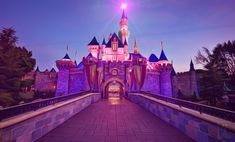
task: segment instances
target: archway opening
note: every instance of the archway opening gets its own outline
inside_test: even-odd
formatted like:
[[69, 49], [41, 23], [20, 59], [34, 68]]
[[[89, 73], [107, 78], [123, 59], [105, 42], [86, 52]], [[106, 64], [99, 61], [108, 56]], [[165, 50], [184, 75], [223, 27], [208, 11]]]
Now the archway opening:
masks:
[[110, 80], [110, 81], [106, 83], [104, 90], [105, 94], [104, 92], [104, 98], [114, 99], [118, 99], [123, 97], [125, 92], [125, 87], [122, 83], [117, 80]]

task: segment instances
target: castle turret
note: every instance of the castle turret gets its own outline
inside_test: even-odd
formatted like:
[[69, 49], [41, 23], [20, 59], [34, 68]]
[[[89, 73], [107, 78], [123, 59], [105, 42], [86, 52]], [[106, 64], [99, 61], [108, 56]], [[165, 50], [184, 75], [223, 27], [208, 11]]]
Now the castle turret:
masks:
[[88, 45], [88, 52], [92, 54], [94, 57], [98, 59], [99, 54], [99, 50], [100, 46], [96, 38], [97, 37], [93, 37], [93, 38], [89, 44]]
[[66, 52], [66, 55], [61, 59], [56, 61], [56, 65], [59, 70], [58, 72], [57, 87], [56, 92], [56, 96], [67, 95], [69, 92], [69, 81], [70, 69], [76, 67], [75, 63], [70, 58], [68, 54]]
[[163, 49], [162, 49], [160, 57], [158, 62], [158, 66], [160, 74], [160, 94], [164, 96], [172, 97], [172, 90], [171, 77], [172, 65], [168, 60], [165, 54]]
[[192, 61], [191, 59], [190, 66], [189, 74], [190, 76], [190, 92], [192, 95], [196, 95], [196, 97], [199, 97], [197, 84], [196, 75], [196, 74], [193, 62]]
[[120, 28], [119, 33], [118, 33], [121, 40], [124, 45], [125, 40], [126, 40], [128, 44], [130, 33], [128, 30], [128, 19], [125, 13], [124, 9], [123, 8], [122, 18], [121, 16], [120, 23]]

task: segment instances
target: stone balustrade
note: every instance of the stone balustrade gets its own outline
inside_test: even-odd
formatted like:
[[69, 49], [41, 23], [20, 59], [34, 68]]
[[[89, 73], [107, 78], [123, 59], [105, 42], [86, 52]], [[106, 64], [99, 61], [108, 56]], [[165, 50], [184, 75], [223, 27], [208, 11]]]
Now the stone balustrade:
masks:
[[25, 113], [8, 119], [6, 119], [0, 122], [0, 141], [3, 142], [28, 142], [35, 141], [47, 133], [66, 121], [66, 120], [70, 118], [93, 103], [97, 102], [100, 98], [102, 96], [98, 93], [88, 93], [88, 94], [81, 96], [62, 102], [46, 107], [42, 108], [38, 110]]
[[186, 135], [199, 142], [234, 142], [235, 140], [235, 123], [225, 120], [206, 114], [198, 112], [194, 110], [193, 110], [173, 104], [148, 96], [138, 93], [131, 93], [128, 95], [128, 99], [144, 108], [145, 109], [151, 112], [158, 117], [173, 126], [177, 128], [181, 131]]

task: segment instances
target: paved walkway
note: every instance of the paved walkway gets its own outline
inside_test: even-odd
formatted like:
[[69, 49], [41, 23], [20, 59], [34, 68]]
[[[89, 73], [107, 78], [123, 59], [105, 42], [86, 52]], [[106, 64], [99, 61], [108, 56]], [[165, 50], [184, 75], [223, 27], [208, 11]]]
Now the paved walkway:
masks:
[[171, 126], [145, 110], [135, 104], [124, 99], [121, 100], [117, 99], [111, 99], [107, 100], [101, 100], [97, 103], [93, 104], [70, 119], [37, 141], [40, 142], [193, 142], [193, 141], [175, 128]]

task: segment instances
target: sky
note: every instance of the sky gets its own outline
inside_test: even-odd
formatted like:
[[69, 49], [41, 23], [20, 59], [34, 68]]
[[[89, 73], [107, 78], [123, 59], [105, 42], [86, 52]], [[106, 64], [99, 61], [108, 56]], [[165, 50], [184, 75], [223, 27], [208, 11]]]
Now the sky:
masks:
[[[206, 47], [212, 50], [218, 43], [222, 43], [229, 40], [235, 40], [235, 0], [0, 0], [0, 28], [12, 27], [16, 30], [16, 34], [19, 38], [17, 45], [24, 46], [29, 50], [33, 52], [33, 56], [36, 60], [40, 70], [50, 69], [55, 65], [55, 61], [62, 58], [66, 52], [67, 45], [69, 49], [68, 52], [71, 58], [80, 61], [82, 57], [88, 55], [87, 45], [95, 35], [101, 44], [103, 37], [107, 38], [110, 32], [114, 32], [118, 33], [119, 29], [119, 23], [122, 12], [121, 7], [121, 3], [126, 3], [127, 7], [126, 11], [129, 22], [130, 37], [129, 44], [129, 51], [133, 51], [133, 46], [134, 36], [136, 36], [138, 47], [141, 53], [147, 57], [152, 53], [156, 54], [159, 57], [161, 50], [161, 41], [163, 42], [164, 50], [169, 60], [173, 60], [174, 69], [178, 72], [188, 71], [190, 60], [194, 60], [197, 53], [202, 47]], [[195, 68], [201, 68], [201, 65], [195, 65]], [[77, 50], [77, 56], [74, 55]]]

